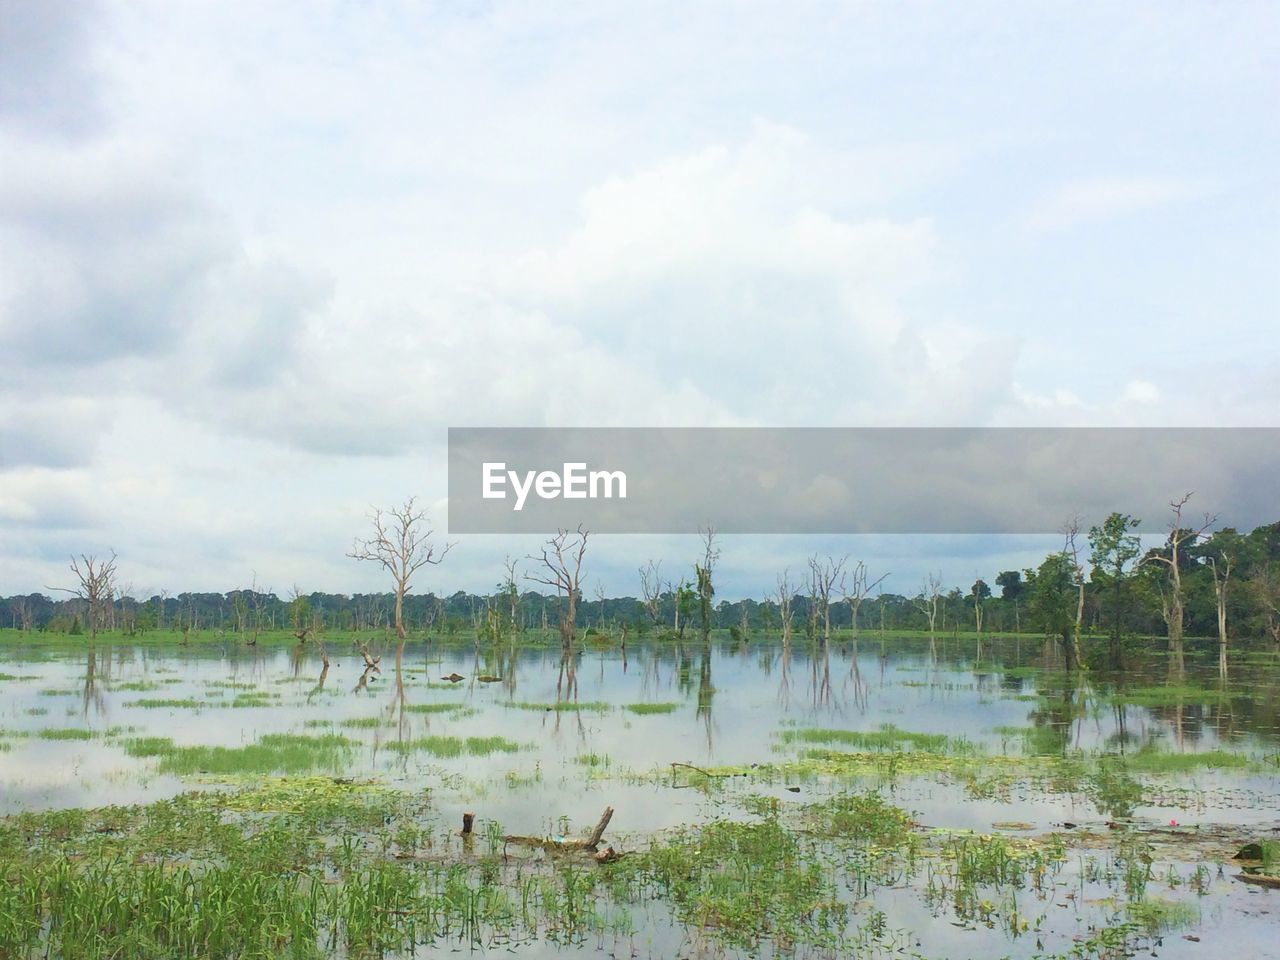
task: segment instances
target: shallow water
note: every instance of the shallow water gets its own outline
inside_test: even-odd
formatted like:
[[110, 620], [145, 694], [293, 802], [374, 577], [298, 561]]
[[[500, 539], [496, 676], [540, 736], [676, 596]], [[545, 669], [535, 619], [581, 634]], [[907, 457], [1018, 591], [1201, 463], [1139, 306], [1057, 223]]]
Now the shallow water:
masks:
[[[1253, 658], [1226, 686], [1193, 665], [1179, 687], [1208, 687], [1154, 706], [1116, 705], [1114, 687], [1160, 687], [1169, 678], [1155, 662], [1117, 678], [1095, 676], [1082, 688], [1066, 689], [1038, 642], [1009, 640], [989, 645], [975, 664], [973, 639], [942, 642], [936, 659], [917, 641], [868, 638], [818, 651], [802, 644], [787, 652], [775, 643], [633, 644], [627, 649], [586, 650], [566, 662], [557, 650], [523, 647], [490, 658], [471, 648], [409, 642], [398, 674], [392, 648], [382, 650], [381, 672], [366, 675], [354, 647], [332, 644], [327, 674], [315, 650], [215, 644], [168, 648], [116, 645], [85, 649], [7, 646], [0, 656], [0, 776], [0, 813], [151, 801], [206, 783], [157, 773], [157, 759], [127, 755], [126, 739], [159, 735], [182, 745], [243, 746], [271, 733], [342, 733], [360, 745], [322, 773], [384, 781], [404, 790], [430, 790], [433, 808], [448, 822], [471, 810], [507, 832], [542, 835], [585, 831], [607, 804], [616, 808], [609, 838], [624, 847], [678, 824], [741, 816], [747, 794], [771, 795], [786, 803], [810, 802], [849, 786], [848, 779], [789, 775], [716, 779], [713, 789], [692, 789], [679, 763], [707, 769], [794, 759], [806, 745], [785, 743], [786, 732], [805, 728], [874, 731], [886, 724], [914, 733], [939, 733], [971, 743], [977, 769], [987, 756], [1138, 750], [1147, 747], [1175, 753], [1226, 750], [1251, 759], [1246, 769], [1202, 769], [1151, 778], [1134, 820], [1186, 830], [1237, 828], [1271, 836], [1280, 819], [1280, 687], [1275, 660]], [[877, 786], [925, 826], [992, 833], [995, 824], [1022, 822], [1012, 835], [1038, 835], [1072, 824], [1100, 827], [1112, 815], [1085, 791], [1014, 778], [985, 793], [964, 777], [907, 772], [888, 777], [862, 776], [858, 787]], [[1016, 938], [974, 924], [957, 924], [948, 909], [893, 887], [879, 887], [858, 908], [884, 910], [906, 949], [947, 956], [1066, 951], [1083, 923], [1081, 904], [1102, 892], [1084, 879], [1084, 852], [1072, 851], [1046, 907], [1047, 925], [1039, 938]], [[1226, 939], [1260, 957], [1273, 950], [1280, 894], [1236, 883], [1228, 871], [1197, 896], [1196, 937]], [[444, 758], [388, 745], [437, 734], [465, 737], [503, 736], [520, 744], [519, 752]], [[697, 955], [701, 947], [662, 919], [640, 937], [579, 948], [642, 955]], [[1161, 861], [1188, 875], [1204, 853], [1173, 841]], [[1160, 956], [1205, 956], [1205, 946], [1172, 933], [1162, 941]], [[575, 711], [516, 708], [514, 703], [602, 704]], [[87, 730], [92, 739], [44, 739], [40, 730]], [[637, 714], [624, 707], [644, 703], [674, 703], [670, 713]], [[230, 706], [236, 695], [266, 693], [270, 705]], [[519, 948], [528, 957], [564, 950], [544, 944]], [[195, 706], [144, 706], [157, 698], [197, 702]], [[414, 712], [432, 704], [458, 704], [456, 712]], [[454, 671], [466, 679], [453, 685], [440, 680]], [[364, 718], [373, 726], [344, 726]]]
[[[438, 788], [443, 774], [483, 781], [508, 772], [522, 780], [541, 774], [540, 802], [569, 813], [578, 788], [561, 794], [554, 782], [564, 772], [579, 786], [583, 769], [574, 759], [592, 752], [607, 759], [607, 771], [666, 772], [673, 761], [708, 767], [776, 760], [779, 732], [794, 726], [871, 731], [887, 723], [907, 731], [964, 737], [992, 754], [1026, 751], [1022, 729], [1036, 731], [1038, 748], [1095, 751], [1154, 745], [1177, 753], [1226, 749], [1254, 755], [1275, 755], [1280, 744], [1280, 696], [1273, 681], [1276, 668], [1250, 666], [1213, 701], [1116, 708], [1106, 701], [1113, 685], [1100, 677], [1074, 697], [1075, 710], [1056, 711], [1055, 675], [1034, 676], [1038, 646], [1007, 642], [978, 667], [959, 650], [943, 647], [939, 660], [864, 638], [857, 653], [848, 642], [821, 655], [797, 649], [786, 656], [777, 645], [667, 644], [583, 652], [565, 665], [558, 650], [525, 648], [493, 661], [467, 649], [408, 643], [398, 686], [391, 649], [363, 688], [356, 690], [363, 666], [355, 650], [334, 651], [323, 687], [316, 687], [323, 667], [315, 650], [251, 649], [235, 644], [164, 649], [116, 645], [87, 651], [9, 648], [0, 652], [0, 688], [0, 730], [21, 735], [47, 728], [79, 728], [98, 734], [171, 737], [179, 745], [243, 745], [271, 732], [318, 732], [317, 724], [332, 722], [342, 734], [365, 743], [335, 775], [387, 776], [404, 785]], [[102, 739], [63, 742], [16, 735], [0, 755], [1, 811], [130, 802], [168, 795], [183, 788], [181, 780], [153, 775], [154, 761], [131, 758]], [[387, 743], [426, 735], [505, 736], [527, 747], [518, 753], [421, 761], [385, 750]], [[651, 829], [680, 821], [664, 803], [658, 810], [636, 810], [635, 829]], [[606, 708], [575, 711], [514, 709], [510, 703], [603, 703]], [[273, 698], [268, 706], [228, 707], [236, 695], [264, 693]], [[671, 713], [634, 714], [623, 707], [641, 703], [676, 703]], [[1123, 679], [1131, 686], [1158, 685], [1163, 678], [1132, 671]], [[457, 704], [466, 711], [415, 714], [415, 706]], [[145, 707], [154, 699], [198, 701], [196, 707]], [[344, 727], [343, 720], [377, 718], [375, 728]], [[467, 679], [453, 685], [439, 679], [456, 671]], [[502, 682], [480, 683], [476, 676], [502, 674]], [[1230, 777], [1243, 790], [1254, 778]], [[1275, 786], [1266, 776], [1253, 787]]]

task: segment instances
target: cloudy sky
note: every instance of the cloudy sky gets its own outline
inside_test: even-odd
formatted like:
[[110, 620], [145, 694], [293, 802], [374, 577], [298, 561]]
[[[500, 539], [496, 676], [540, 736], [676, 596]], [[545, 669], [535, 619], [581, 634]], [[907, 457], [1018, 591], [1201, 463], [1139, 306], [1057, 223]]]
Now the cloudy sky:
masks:
[[[1279, 9], [1274, 3], [946, 3], [744, 4], [201, 2], [92, 3], [0, 0], [0, 596], [63, 582], [69, 552], [118, 550], [122, 579], [137, 590], [228, 589], [248, 582], [352, 592], [382, 582], [343, 556], [369, 507], [417, 493], [444, 527], [446, 427], [544, 425], [1280, 425]], [[817, 549], [873, 555], [905, 593], [932, 567], [958, 582], [1044, 553], [1040, 541], [805, 541], [746, 537], [727, 542], [722, 562], [727, 595], [763, 592], [776, 569]], [[467, 537], [421, 589], [488, 588], [504, 555], [532, 549], [527, 540]], [[591, 578], [633, 592], [635, 565], [650, 555], [689, 561], [691, 542], [621, 537], [599, 542]]]

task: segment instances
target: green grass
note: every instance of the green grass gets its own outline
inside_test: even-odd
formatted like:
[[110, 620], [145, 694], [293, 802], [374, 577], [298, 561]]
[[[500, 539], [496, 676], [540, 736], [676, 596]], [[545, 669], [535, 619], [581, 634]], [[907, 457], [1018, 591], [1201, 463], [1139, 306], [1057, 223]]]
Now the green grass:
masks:
[[94, 738], [95, 734], [91, 731], [79, 728], [47, 728], [37, 731], [37, 736], [42, 739], [53, 740], [89, 740]]
[[233, 776], [308, 773], [319, 770], [340, 771], [348, 764], [357, 742], [337, 734], [324, 734], [313, 736], [294, 734], [269, 734], [262, 737], [257, 743], [239, 747], [203, 746], [176, 746], [168, 738], [156, 737], [135, 738], [124, 743], [126, 752], [135, 757], [158, 757], [160, 772], [181, 776], [200, 774]]
[[954, 738], [938, 733], [921, 733], [902, 730], [890, 724], [884, 724], [876, 731], [854, 731], [835, 729], [804, 728], [784, 730], [777, 735], [783, 744], [816, 744], [842, 746], [868, 751], [900, 751], [908, 749], [922, 752], [963, 754], [975, 752], [974, 744], [963, 738]]
[[425, 704], [411, 704], [406, 707], [407, 712], [423, 714], [452, 713], [460, 712], [467, 709], [464, 704], [448, 703], [429, 703]]
[[1111, 694], [1111, 699], [1116, 702], [1139, 706], [1160, 706], [1175, 705], [1179, 703], [1206, 703], [1219, 701], [1223, 695], [1221, 691], [1185, 684], [1171, 684], [1169, 685], [1134, 687], [1117, 689]]
[[1123, 758], [1124, 765], [1130, 772], [1143, 773], [1182, 773], [1202, 769], [1235, 769], [1248, 767], [1252, 764], [1248, 757], [1240, 754], [1219, 750], [1199, 752], [1171, 753], [1155, 749], [1144, 749]]
[[229, 704], [231, 708], [269, 707], [275, 705], [280, 699], [279, 695], [272, 693], [245, 693], [236, 695]]
[[1142, 900], [1128, 904], [1128, 917], [1151, 936], [1163, 935], [1178, 929], [1188, 927], [1198, 922], [1200, 917], [1200, 911], [1196, 904], [1178, 901], [1147, 895]]
[[622, 861], [618, 871], [634, 874], [634, 881], [661, 891], [672, 903], [679, 921], [692, 929], [705, 931], [732, 948], [754, 951], [767, 941], [797, 946], [816, 946], [832, 943], [848, 922], [848, 906], [839, 897], [834, 875], [815, 854], [811, 840], [792, 831], [772, 817], [761, 823], [717, 821], [697, 829], [682, 829], [670, 837], [653, 843], [647, 851]]
[[141, 699], [125, 702], [123, 706], [150, 709], [197, 709], [210, 705], [205, 702], [194, 698], [141, 698]]
[[1263, 872], [1273, 875], [1280, 871], [1280, 841], [1272, 840], [1263, 840], [1260, 845], [1262, 849]]
[[524, 748], [519, 744], [500, 736], [462, 738], [454, 736], [432, 735], [403, 741], [395, 740], [386, 743], [385, 747], [396, 752], [407, 753], [422, 752], [438, 758], [449, 759], [465, 756], [489, 756], [496, 753], [514, 753]]
[[611, 704], [601, 701], [559, 701], [557, 702], [510, 702], [503, 705], [511, 708], [531, 711], [558, 712], [572, 712], [576, 711], [589, 712], [606, 712], [612, 709]]
[[623, 709], [639, 715], [661, 714], [665, 714], [673, 712], [678, 708], [679, 704], [674, 702], [659, 702], [657, 703], [637, 703], [624, 705]]

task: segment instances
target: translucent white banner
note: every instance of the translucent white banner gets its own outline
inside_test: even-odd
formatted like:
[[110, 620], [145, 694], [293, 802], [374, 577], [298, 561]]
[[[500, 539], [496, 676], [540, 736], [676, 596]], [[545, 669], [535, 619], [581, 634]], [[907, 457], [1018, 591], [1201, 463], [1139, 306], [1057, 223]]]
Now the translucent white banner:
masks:
[[452, 428], [449, 432], [449, 529], [451, 533], [549, 532], [582, 524], [597, 533], [687, 533], [709, 523], [723, 533], [1049, 533], [1076, 515], [1086, 527], [1116, 510], [1138, 517], [1147, 533], [1167, 528], [1170, 501], [1193, 491], [1187, 518], [1212, 513], [1221, 525], [1248, 528], [1280, 518], [1280, 428], [1079, 429], [1001, 428]]

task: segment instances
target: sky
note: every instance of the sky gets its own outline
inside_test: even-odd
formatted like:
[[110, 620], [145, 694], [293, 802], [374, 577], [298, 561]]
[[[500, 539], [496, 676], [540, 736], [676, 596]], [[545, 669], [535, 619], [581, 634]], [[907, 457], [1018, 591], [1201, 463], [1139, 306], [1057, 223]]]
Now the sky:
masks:
[[[1280, 426], [1280, 8], [1273, 3], [578, 3], [132, 2], [126, 4], [0, 0], [0, 596], [67, 584], [69, 554], [118, 552], [120, 582], [140, 594], [247, 586], [349, 592], [386, 587], [375, 571], [345, 558], [371, 507], [418, 496], [446, 540], [445, 432], [449, 426]], [[1053, 539], [730, 537], [722, 544], [721, 596], [761, 595], [813, 551], [862, 557], [904, 594], [934, 569], [956, 584], [1039, 561]], [[681, 537], [594, 537], [586, 579], [614, 594], [637, 592], [636, 566], [653, 557], [673, 571], [693, 563], [697, 543]], [[417, 590], [490, 589], [505, 557], [537, 549], [537, 537], [466, 536]]]

